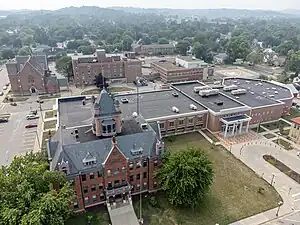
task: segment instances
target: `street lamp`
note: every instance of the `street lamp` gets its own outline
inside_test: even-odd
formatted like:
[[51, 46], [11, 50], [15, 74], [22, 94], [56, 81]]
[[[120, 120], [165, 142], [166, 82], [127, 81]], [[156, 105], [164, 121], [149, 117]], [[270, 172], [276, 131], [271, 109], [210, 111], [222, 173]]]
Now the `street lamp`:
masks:
[[284, 204], [283, 203], [281, 200], [278, 204], [278, 207], [276, 215], [277, 217], [279, 214], [280, 207]]
[[271, 185], [273, 185], [274, 180], [275, 176], [275, 175], [276, 174], [272, 173]]

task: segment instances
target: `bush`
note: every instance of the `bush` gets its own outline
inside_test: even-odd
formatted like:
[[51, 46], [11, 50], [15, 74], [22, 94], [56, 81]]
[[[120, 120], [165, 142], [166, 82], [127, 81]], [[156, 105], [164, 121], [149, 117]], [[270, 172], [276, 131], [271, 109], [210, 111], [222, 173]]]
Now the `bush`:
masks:
[[159, 206], [158, 205], [158, 202], [155, 197], [156, 196], [153, 196], [151, 197], [149, 202], [150, 206], [155, 207]]

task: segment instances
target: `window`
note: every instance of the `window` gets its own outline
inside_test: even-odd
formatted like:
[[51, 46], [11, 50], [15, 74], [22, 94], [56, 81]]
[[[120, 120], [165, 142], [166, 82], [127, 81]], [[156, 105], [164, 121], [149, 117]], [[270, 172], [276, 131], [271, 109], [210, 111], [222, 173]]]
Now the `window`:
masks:
[[93, 180], [94, 178], [94, 173], [90, 173], [90, 180]]
[[89, 202], [89, 198], [87, 197], [84, 198], [85, 204], [88, 204]]
[[115, 168], [114, 171], [114, 175], [117, 175], [119, 172], [119, 168]]
[[178, 123], [179, 125], [183, 125], [184, 124], [184, 120], [179, 120]]
[[88, 193], [88, 187], [84, 186], [86, 187], [83, 187], [83, 193], [86, 193], [84, 194]]
[[193, 124], [194, 121], [192, 117], [191, 119], [188, 119], [188, 122], [189, 124]]
[[137, 180], [141, 179], [140, 178], [140, 174], [137, 174], [136, 177]]
[[112, 183], [110, 182], [108, 182], [108, 188], [112, 188]]
[[102, 177], [102, 172], [98, 171], [97, 173], [98, 177]]
[[161, 129], [164, 129], [164, 123], [160, 123], [159, 125]]
[[170, 122], [169, 121], [169, 126], [172, 127], [174, 126], [174, 121]]
[[86, 175], [84, 173], [82, 176], [81, 174], [82, 181], [86, 181]]
[[153, 188], [157, 188], [157, 182], [154, 182], [153, 184]]
[[130, 182], [133, 182], [134, 180], [134, 175], [130, 175]]
[[157, 166], [158, 165], [158, 161], [156, 159], [154, 162], [154, 166]]
[[132, 164], [131, 162], [129, 166], [130, 170], [133, 170], [134, 166], [133, 162]]
[[91, 190], [92, 192], [96, 191], [96, 185], [92, 185]]
[[140, 168], [141, 166], [141, 162], [140, 161], [136, 163], [136, 169]]
[[74, 209], [78, 209], [78, 202], [74, 202], [73, 205], [74, 205]]
[[143, 163], [143, 167], [147, 167], [147, 160], [144, 160]]
[[93, 195], [92, 197], [94, 203], [95, 201], [96, 203], [97, 199], [96, 195]]
[[144, 172], [143, 174], [143, 178], [147, 178], [147, 172]]
[[147, 189], [147, 182], [144, 182], [143, 187], [144, 190]]
[[137, 186], [136, 190], [139, 191], [140, 191], [140, 184], [137, 184]]
[[120, 186], [119, 185], [119, 180], [115, 180], [114, 183], [114, 187]]
[[126, 180], [124, 179], [122, 179], [122, 185], [125, 185], [126, 184]]
[[99, 185], [99, 189], [103, 189], [103, 183], [100, 183]]
[[122, 172], [125, 173], [126, 171], [126, 167], [124, 165], [122, 168]]
[[107, 170], [107, 176], [111, 176], [111, 170]]

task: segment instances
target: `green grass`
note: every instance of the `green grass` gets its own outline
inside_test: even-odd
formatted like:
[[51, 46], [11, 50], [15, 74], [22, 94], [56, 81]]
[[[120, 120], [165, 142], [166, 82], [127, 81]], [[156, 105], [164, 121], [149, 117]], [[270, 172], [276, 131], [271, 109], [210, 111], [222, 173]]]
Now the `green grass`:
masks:
[[49, 134], [51, 135], [52, 138], [55, 133], [55, 131], [53, 130], [51, 131], [50, 132], [50, 134], [49, 132], [49, 131], [47, 131], [43, 132], [42, 137], [42, 145], [41, 149], [44, 150], [46, 150], [46, 139], [49, 139]]
[[296, 117], [300, 117], [300, 111], [296, 110], [298, 109], [292, 108], [290, 110], [290, 114], [288, 115], [283, 116], [282, 118], [287, 119], [285, 120], [289, 120]]
[[265, 138], [270, 139], [276, 137], [274, 134], [268, 133], [269, 134], [265, 134], [264, 137], [267, 137]]
[[273, 142], [281, 146], [285, 149], [287, 150], [291, 150], [293, 149], [292, 145], [288, 142], [281, 138], [274, 140]]
[[270, 130], [274, 130], [279, 128], [280, 126], [285, 127], [287, 127], [291, 125], [283, 121], [274, 121], [276, 122], [272, 122], [260, 125]]
[[[143, 203], [143, 212], [146, 221], [149, 221], [149, 225], [213, 225], [217, 223], [222, 224], [228, 224], [233, 222], [256, 214], [276, 207], [278, 203], [281, 199], [273, 187], [269, 185], [241, 162], [220, 146], [216, 146], [212, 145], [207, 141], [198, 133], [192, 133], [187, 135], [175, 136], [172, 140], [166, 139], [165, 143], [167, 147], [171, 152], [184, 150], [188, 147], [193, 147], [200, 148], [207, 153], [213, 164], [215, 175], [214, 182], [206, 198], [193, 210], [190, 208], [178, 209], [168, 203], [163, 193], [157, 195], [158, 206], [152, 207], [147, 201]], [[257, 192], [260, 188], [264, 189], [263, 194]]]
[[56, 123], [57, 123], [56, 119], [48, 121], [46, 121], [44, 123], [44, 130], [50, 129], [54, 129], [56, 127]]
[[[134, 90], [132, 88], [124, 87], [110, 87], [108, 88], [109, 92], [113, 93], [117, 92], [130, 91]], [[100, 89], [98, 88], [94, 88], [96, 89], [93, 89], [85, 91], [82, 92], [81, 95], [87, 95], [98, 94], [100, 93]]]
[[107, 211], [105, 210], [107, 209], [102, 209], [97, 212], [86, 212], [77, 214], [70, 218], [66, 223], [66, 225], [87, 225], [89, 217], [90, 217], [91, 221], [91, 225], [106, 225], [110, 224], [109, 216]]

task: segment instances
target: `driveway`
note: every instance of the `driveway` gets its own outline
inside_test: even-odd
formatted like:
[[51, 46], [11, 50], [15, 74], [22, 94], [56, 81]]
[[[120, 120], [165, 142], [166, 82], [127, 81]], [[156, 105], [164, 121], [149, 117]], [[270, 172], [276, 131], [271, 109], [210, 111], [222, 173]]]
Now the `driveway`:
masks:
[[[282, 198], [284, 204], [280, 208], [278, 216], [279, 217], [292, 213], [300, 209], [300, 185], [290, 178], [281, 172], [262, 158], [266, 154], [273, 156], [288, 166], [292, 169], [300, 173], [299, 162], [300, 164], [300, 159], [296, 155], [289, 152], [280, 148], [276, 145], [266, 140], [261, 139], [256, 141], [252, 141], [245, 144], [237, 144], [232, 146], [232, 154], [238, 158], [250, 168], [258, 175], [265, 179], [269, 184], [273, 180], [272, 184]], [[262, 224], [268, 221], [276, 219], [276, 213], [278, 208], [273, 209], [234, 223], [231, 225], [245, 225]]]

